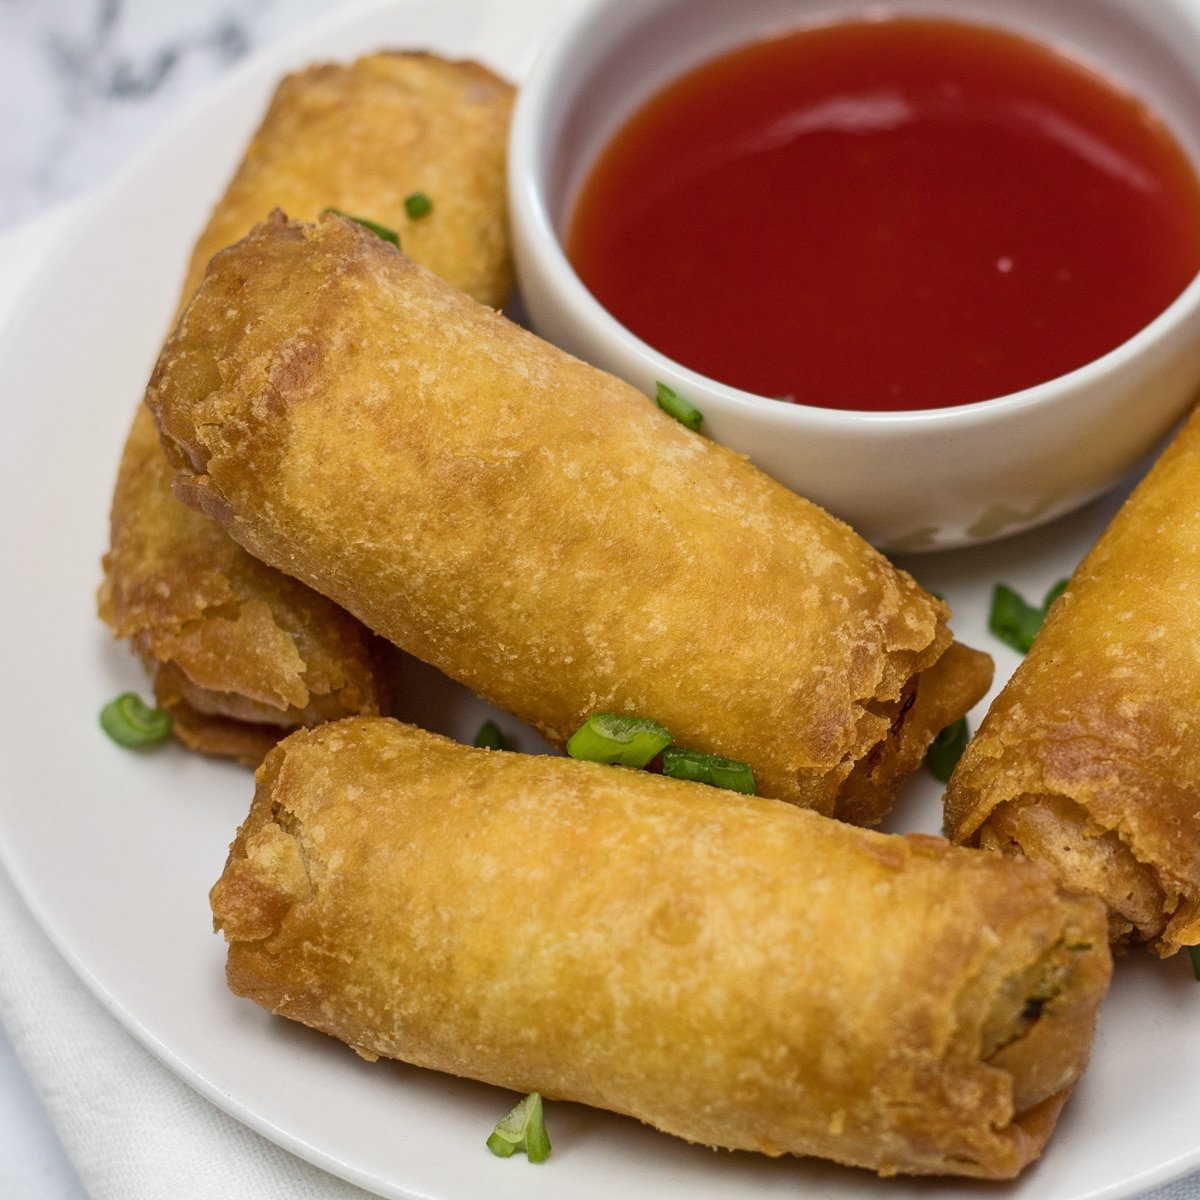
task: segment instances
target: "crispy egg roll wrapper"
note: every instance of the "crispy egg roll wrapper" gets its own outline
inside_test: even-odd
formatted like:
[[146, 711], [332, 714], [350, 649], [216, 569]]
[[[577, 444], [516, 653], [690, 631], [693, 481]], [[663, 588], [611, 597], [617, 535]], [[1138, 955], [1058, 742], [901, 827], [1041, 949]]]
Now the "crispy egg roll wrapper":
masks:
[[[515, 88], [485, 67], [473, 61], [450, 61], [427, 52], [382, 52], [363, 57], [349, 65], [319, 64], [284, 78], [231, 183], [195, 247], [183, 295], [193, 295], [212, 256], [239, 239], [277, 207], [297, 219], [314, 219], [329, 206], [395, 230], [407, 254], [482, 303], [498, 308], [506, 304], [514, 282], [506, 198], [506, 142]], [[430, 214], [412, 219], [406, 212], [405, 200], [417, 192], [430, 198]]]
[[233, 992], [345, 1041], [357, 1051], [625, 1113], [695, 1143], [776, 1154], [814, 1155], [881, 1171], [1009, 1178], [1039, 1154], [1084, 1063], [1110, 970], [1103, 905], [1062, 891], [1045, 871], [1028, 862], [958, 849], [935, 837], [879, 835], [781, 803], [634, 771], [565, 759], [475, 750], [388, 719], [351, 719], [286, 738], [261, 766], [253, 805], [210, 897], [216, 924], [228, 940], [227, 977]]
[[[174, 714], [176, 736], [194, 748], [257, 763], [286, 729], [348, 714], [377, 712], [385, 699], [386, 664], [365, 629], [338, 606], [253, 558], [208, 520], [171, 496], [172, 472], [161, 452], [152, 418], [141, 408], [130, 432], [114, 492], [109, 553], [100, 598], [101, 617], [145, 659], [160, 704]], [[213, 254], [242, 236], [276, 207], [313, 219], [328, 205], [396, 228], [410, 254], [485, 303], [502, 305], [511, 289], [512, 270], [506, 224], [504, 145], [513, 88], [480, 65], [416, 53], [382, 53], [348, 65], [318, 65], [284, 78], [230, 185], [193, 251], [182, 298], [194, 293]], [[406, 215], [405, 197], [423, 191], [433, 202], [433, 212], [415, 221]]]
[[1032, 648], [994, 703], [958, 765], [946, 794], [946, 829], [953, 840], [1039, 859], [1070, 886], [1102, 896], [1109, 907], [1112, 937], [1117, 944], [1148, 944], [1163, 956], [1200, 940], [1200, 569], [1200, 424], [1194, 415], [1117, 514], [1073, 576], [1065, 593], [1052, 607]]
[[188, 747], [256, 764], [287, 729], [355, 713], [377, 713], [384, 698], [386, 658], [368, 630], [328, 599], [255, 560], [207, 518], [181, 504], [171, 494], [172, 471], [159, 443], [153, 419], [144, 406], [137, 414], [122, 457], [112, 509], [112, 544], [100, 597], [100, 613], [118, 637], [127, 638], [150, 670], [158, 703], [174, 716], [173, 732]]
[[337, 601], [378, 633], [527, 721], [560, 747], [590, 713], [616, 711], [653, 717], [686, 746], [750, 762], [761, 792], [859, 822], [877, 821], [936, 733], [963, 713], [987, 689], [991, 659], [952, 643], [945, 607], [838, 521], [769, 479], [744, 459], [681, 426], [627, 384], [572, 358], [456, 291], [353, 223], [326, 216], [316, 227], [274, 219], [219, 256], [160, 359], [147, 398], [179, 468], [177, 495], [217, 519], [247, 549]]

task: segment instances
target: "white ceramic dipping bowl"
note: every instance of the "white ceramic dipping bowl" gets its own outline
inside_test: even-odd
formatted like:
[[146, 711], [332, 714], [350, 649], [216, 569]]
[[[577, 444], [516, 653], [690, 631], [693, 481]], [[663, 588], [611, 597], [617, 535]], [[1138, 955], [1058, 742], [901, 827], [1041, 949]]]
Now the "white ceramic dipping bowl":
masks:
[[837, 411], [763, 398], [711, 380], [666, 357], [624, 328], [591, 296], [568, 262], [560, 242], [580, 186], [599, 151], [639, 105], [691, 67], [745, 43], [831, 20], [895, 14], [940, 16], [1007, 28], [1069, 53], [1143, 99], [1166, 120], [1194, 164], [1200, 163], [1200, 0], [768, 0], [593, 0], [574, 10], [543, 47], [516, 105], [510, 145], [510, 195], [520, 287], [534, 327], [542, 336], [651, 394], [660, 379], [700, 407], [709, 436], [744, 453], [776, 479], [846, 520], [875, 544], [896, 551], [936, 549], [986, 541], [1033, 526], [1078, 506], [1120, 480], [1185, 411], [1200, 386], [1200, 279], [1195, 279], [1170, 307], [1130, 340], [1079, 370], [1015, 394], [958, 407], [901, 413]]

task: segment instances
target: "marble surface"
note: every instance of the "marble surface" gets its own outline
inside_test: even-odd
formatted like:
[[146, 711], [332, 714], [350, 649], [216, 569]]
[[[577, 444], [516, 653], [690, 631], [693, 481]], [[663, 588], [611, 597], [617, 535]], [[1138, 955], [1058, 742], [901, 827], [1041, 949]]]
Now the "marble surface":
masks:
[[337, 7], [328, 0], [0, 0], [0, 129], [0, 229], [6, 229], [102, 183], [196, 95], [248, 52], [283, 37], [297, 26]]

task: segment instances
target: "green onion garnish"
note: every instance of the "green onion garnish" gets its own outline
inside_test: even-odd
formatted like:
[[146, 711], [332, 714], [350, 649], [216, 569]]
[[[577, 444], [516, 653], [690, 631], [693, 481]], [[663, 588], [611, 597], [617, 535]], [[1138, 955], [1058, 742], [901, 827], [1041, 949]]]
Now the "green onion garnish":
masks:
[[744, 762], [671, 745], [663, 750], [663, 773], [671, 777], [694, 781], [751, 795], [755, 794], [755, 783], [751, 767]]
[[693, 432], [699, 432], [703, 420], [702, 413], [688, 401], [680, 397], [674, 390], [660, 380], [656, 385], [656, 400], [659, 407]]
[[934, 739], [926, 753], [925, 764], [934, 778], [943, 783], [948, 782], [969, 740], [969, 727], [964, 716], [941, 731]]
[[1040, 608], [1029, 604], [1016, 592], [1002, 583], [995, 586], [989, 618], [989, 629], [1005, 644], [1023, 654], [1029, 651], [1051, 605], [1065, 591], [1068, 581], [1064, 578], [1054, 585], [1046, 595]]
[[103, 707], [99, 716], [100, 725], [107, 735], [119, 745], [130, 748], [143, 748], [158, 744], [170, 735], [174, 718], [162, 709], [149, 707], [136, 693], [128, 692], [115, 698]]
[[503, 1158], [511, 1157], [516, 1151], [524, 1151], [530, 1162], [539, 1163], [545, 1161], [552, 1148], [544, 1125], [542, 1098], [538, 1092], [533, 1092], [520, 1101], [503, 1120], [498, 1123], [486, 1143], [493, 1154]]
[[995, 586], [989, 618], [989, 628], [1003, 642], [1022, 654], [1028, 652], [1039, 629], [1044, 615], [1042, 611], [1026, 603], [1020, 595], [1005, 585], [999, 584]]
[[335, 207], [330, 206], [324, 209], [323, 213], [330, 213], [359, 224], [373, 233], [381, 239], [399, 248], [400, 244], [399, 236], [394, 230], [365, 218], [347, 213]]
[[413, 221], [429, 215], [433, 208], [432, 201], [424, 192], [414, 192], [405, 198], [404, 205], [407, 216]]
[[487, 749], [495, 751], [509, 750], [509, 741], [496, 723], [489, 719], [482, 724], [472, 743], [474, 747]]
[[1194, 975], [1197, 981], [1200, 981], [1200, 947], [1196, 946], [1189, 946], [1187, 948], [1191, 962]]
[[609, 713], [600, 713], [589, 717], [567, 742], [566, 751], [573, 758], [596, 762], [639, 768], [644, 767], [671, 742], [671, 734], [659, 724], [646, 718]]

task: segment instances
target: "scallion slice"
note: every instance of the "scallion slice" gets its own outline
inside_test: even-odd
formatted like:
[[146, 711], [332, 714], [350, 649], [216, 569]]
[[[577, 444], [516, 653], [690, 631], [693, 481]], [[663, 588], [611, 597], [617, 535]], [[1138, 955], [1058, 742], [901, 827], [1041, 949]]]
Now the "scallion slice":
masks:
[[162, 709], [149, 707], [136, 693], [128, 692], [115, 698], [103, 707], [99, 716], [100, 725], [106, 734], [116, 743], [127, 748], [146, 748], [157, 744], [169, 737], [173, 724], [173, 717]]
[[333, 214], [356, 223], [367, 229], [383, 240], [399, 248], [400, 244], [399, 235], [392, 229], [368, 219], [350, 214], [335, 207], [330, 206], [325, 208], [322, 212]]
[[530, 1162], [539, 1163], [545, 1161], [552, 1149], [544, 1123], [542, 1098], [538, 1092], [533, 1092], [520, 1101], [505, 1118], [498, 1123], [486, 1143], [489, 1150], [499, 1157], [508, 1158], [518, 1151], [524, 1151]]
[[924, 763], [934, 778], [943, 783], [948, 782], [969, 740], [969, 726], [964, 716], [941, 731], [934, 739], [927, 751]]
[[693, 432], [699, 432], [703, 420], [702, 412], [663, 382], [659, 381], [656, 385], [656, 401], [659, 407]]
[[989, 629], [1005, 644], [1023, 654], [1029, 651], [1051, 605], [1066, 589], [1068, 580], [1064, 579], [1054, 585], [1047, 593], [1040, 607], [1028, 604], [1017, 592], [1003, 584], [995, 585], [989, 619]]
[[671, 734], [658, 723], [646, 718], [610, 713], [599, 713], [589, 717], [567, 742], [566, 751], [573, 758], [602, 763], [643, 768], [671, 742]]
[[1187, 948], [1191, 963], [1194, 975], [1197, 981], [1200, 981], [1200, 946], [1189, 946]]
[[994, 589], [992, 603], [989, 615], [989, 628], [1002, 642], [1023, 654], [1029, 650], [1041, 624], [1042, 614], [1040, 610], [1026, 603], [1017, 592], [1003, 584], [997, 584]]
[[474, 747], [498, 751], [504, 751], [509, 749], [509, 741], [496, 723], [489, 719], [482, 724], [472, 743]]
[[751, 767], [745, 762], [689, 749], [671, 744], [663, 750], [663, 773], [668, 776], [698, 782], [747, 794], [755, 794], [755, 783]]
[[407, 216], [414, 221], [429, 215], [433, 208], [432, 200], [423, 192], [414, 192], [405, 198], [404, 205]]

